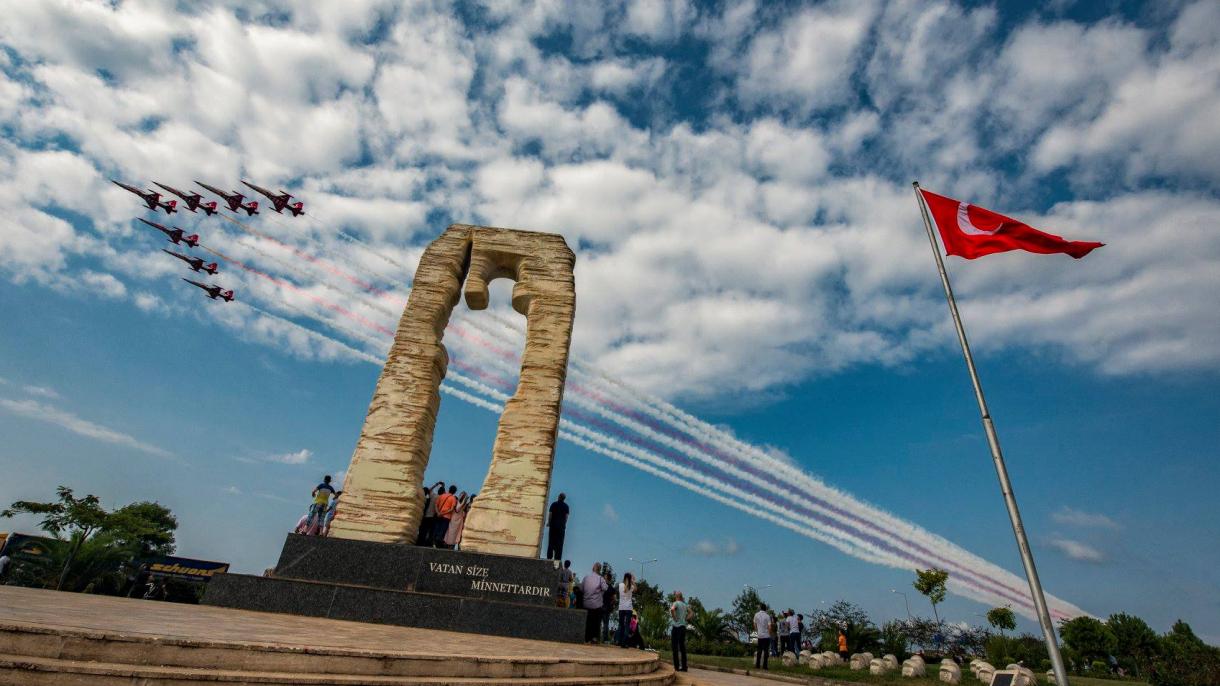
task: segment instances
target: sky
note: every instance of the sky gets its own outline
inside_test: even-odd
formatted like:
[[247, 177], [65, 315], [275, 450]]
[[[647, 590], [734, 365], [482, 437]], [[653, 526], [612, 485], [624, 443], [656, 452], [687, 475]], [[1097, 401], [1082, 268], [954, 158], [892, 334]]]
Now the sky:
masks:
[[[483, 2], [1, 2], [0, 49], [0, 502], [49, 498], [60, 483], [114, 505], [157, 499], [180, 516], [179, 552], [256, 573], [271, 565], [321, 475], [345, 470], [420, 251], [452, 221], [562, 233], [576, 253], [577, 312], [572, 352], [583, 384], [624, 384], [635, 401], [682, 408], [772, 476], [770, 490], [805, 497], [812, 477], [886, 517], [913, 524], [1018, 576], [1020, 563], [910, 183], [984, 206], [1063, 236], [1107, 243], [1083, 260], [1015, 252], [948, 263], [1046, 590], [1094, 616], [1129, 611], [1163, 630], [1180, 617], [1220, 644], [1215, 446], [1220, 444], [1220, 126], [1220, 6], [1214, 2], [895, 3]], [[570, 384], [564, 416], [579, 423], [557, 447], [553, 484], [573, 505], [566, 555], [581, 569], [602, 558], [625, 570], [646, 559], [645, 577], [723, 607], [747, 584], [774, 604], [809, 611], [844, 597], [882, 621], [907, 614], [931, 614], [901, 564], [878, 564], [760, 516], [754, 493], [709, 500], [669, 458], [666, 478], [631, 465], [600, 431], [597, 410]], [[521, 351], [504, 281], [495, 283], [492, 313], [454, 312], [476, 337], [447, 336], [453, 358], [427, 475], [478, 491], [495, 434], [495, 386], [513, 374], [494, 350]], [[296, 195], [306, 216], [153, 214], [108, 179], [189, 189], [196, 180], [233, 189], [243, 178]], [[236, 303], [216, 303], [178, 279], [191, 274], [157, 248], [174, 248], [135, 217], [173, 224], [203, 237], [194, 254], [220, 262], [220, 275], [198, 279], [237, 290]], [[979, 623], [990, 603], [954, 593], [940, 610], [949, 620]]]

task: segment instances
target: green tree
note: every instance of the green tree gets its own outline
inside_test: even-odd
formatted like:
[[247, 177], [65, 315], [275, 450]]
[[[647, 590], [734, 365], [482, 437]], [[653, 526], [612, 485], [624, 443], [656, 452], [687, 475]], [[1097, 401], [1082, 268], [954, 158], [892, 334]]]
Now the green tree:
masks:
[[916, 578], [912, 585], [919, 593], [925, 596], [930, 600], [936, 621], [939, 625], [940, 621], [936, 606], [945, 599], [946, 592], [946, 585], [949, 575], [947, 571], [934, 567], [926, 570], [915, 570]]
[[1147, 623], [1138, 617], [1121, 612], [1110, 616], [1106, 623], [1116, 639], [1116, 656], [1121, 667], [1138, 677], [1146, 674], [1157, 654], [1159, 638]]
[[1105, 662], [1109, 656], [1116, 651], [1117, 639], [1111, 630], [1102, 622], [1092, 617], [1081, 616], [1060, 623], [1060, 635], [1063, 641], [1079, 659], [1078, 671], [1083, 666], [1098, 660]]
[[702, 641], [710, 643], [718, 643], [737, 639], [731, 618], [722, 609], [707, 610], [700, 605], [696, 608], [692, 603], [688, 617], [688, 624], [692, 627], [693, 631]]
[[1003, 637], [1005, 631], [1011, 631], [1016, 629], [1015, 613], [1008, 607], [994, 607], [986, 613], [986, 618], [989, 624], [999, 630]]
[[881, 626], [880, 635], [881, 650], [885, 654], [893, 654], [900, 660], [904, 660], [911, 655], [908, 651], [909, 639], [906, 633], [904, 623], [900, 620], [892, 620]]
[[742, 636], [748, 637], [753, 630], [753, 617], [765, 603], [754, 587], [746, 586], [734, 600], [729, 615], [734, 629]]
[[1178, 620], [1171, 629], [1160, 641], [1158, 654], [1149, 671], [1149, 682], [1154, 686], [1220, 686], [1220, 649], [1208, 645], [1198, 638], [1187, 623]]
[[820, 645], [822, 650], [838, 651], [837, 636], [839, 631], [843, 631], [848, 641], [849, 650], [853, 652], [867, 651], [879, 647], [881, 639], [881, 633], [861, 607], [845, 600], [839, 600], [826, 609], [813, 612], [809, 618], [811, 631], [819, 633], [821, 638]]
[[63, 591], [71, 575], [74, 579], [71, 590], [81, 590], [90, 584], [108, 580], [123, 561], [156, 554], [169, 554], [174, 551], [177, 520], [168, 509], [156, 503], [144, 502], [133, 503], [111, 512], [106, 510], [94, 494], [77, 499], [72, 489], [62, 485], [57, 488], [57, 500], [50, 502], [16, 501], [0, 515], [7, 518], [24, 513], [41, 517], [40, 528], [64, 543], [63, 558], [55, 588]]

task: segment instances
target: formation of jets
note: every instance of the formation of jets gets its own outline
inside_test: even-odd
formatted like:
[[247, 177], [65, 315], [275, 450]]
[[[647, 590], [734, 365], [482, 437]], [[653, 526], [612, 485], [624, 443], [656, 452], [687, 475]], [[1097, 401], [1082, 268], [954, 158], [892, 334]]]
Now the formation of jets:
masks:
[[[241, 183], [265, 197], [271, 202], [271, 209], [282, 215], [286, 210], [294, 217], [304, 214], [303, 201], [291, 202], [293, 196], [282, 190], [275, 192], [242, 179]], [[247, 216], [258, 214], [259, 202], [254, 200], [246, 201], [246, 196], [236, 190], [228, 192], [196, 180], [197, 185], [223, 200], [228, 209], [235, 213], [246, 212]], [[182, 200], [186, 209], [193, 213], [203, 211], [207, 217], [217, 213], [218, 201], [204, 201], [204, 196], [197, 192], [188, 192], [154, 181], [154, 185]], [[149, 210], [163, 210], [168, 215], [177, 211], [178, 200], [162, 200], [160, 193], [150, 190], [143, 191], [136, 187], [112, 179], [113, 183], [140, 197]], [[199, 246], [199, 234], [188, 234], [179, 227], [169, 227], [141, 218], [141, 222], [163, 233], [171, 243], [193, 249]], [[204, 259], [162, 248], [164, 253], [184, 262], [193, 272], [215, 275], [220, 271], [217, 262], [206, 263]], [[203, 290], [210, 299], [228, 302], [234, 301], [234, 292], [215, 284], [209, 285], [184, 278], [183, 280]]]

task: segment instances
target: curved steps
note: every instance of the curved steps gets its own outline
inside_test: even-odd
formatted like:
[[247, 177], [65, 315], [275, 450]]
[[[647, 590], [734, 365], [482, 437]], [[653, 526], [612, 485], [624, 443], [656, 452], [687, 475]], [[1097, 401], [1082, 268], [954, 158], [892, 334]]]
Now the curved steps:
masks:
[[490, 677], [416, 676], [388, 676], [329, 673], [311, 674], [307, 673], [166, 666], [145, 666], [128, 664], [29, 657], [0, 654], [0, 677], [4, 682], [35, 686], [195, 686], [205, 683], [215, 683], [230, 686], [565, 686], [669, 686], [675, 677], [671, 667], [658, 663], [656, 670], [647, 674], [601, 677], [588, 676], [504, 678]]

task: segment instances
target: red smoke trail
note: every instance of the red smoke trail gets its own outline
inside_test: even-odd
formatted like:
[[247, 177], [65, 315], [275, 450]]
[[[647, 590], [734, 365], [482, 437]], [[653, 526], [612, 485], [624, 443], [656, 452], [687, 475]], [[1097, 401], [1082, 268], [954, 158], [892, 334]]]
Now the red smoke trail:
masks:
[[303, 290], [294, 284], [285, 280], [277, 278], [226, 255], [201, 244], [199, 247], [220, 258], [248, 272], [270, 281], [278, 286], [301, 294], [309, 298], [319, 305], [359, 322], [364, 325], [387, 335], [393, 336], [394, 332], [376, 323], [372, 322], [360, 315]]
[[352, 275], [336, 267], [326, 260], [322, 260], [268, 235], [258, 231], [240, 221], [226, 215], [219, 215], [224, 219], [229, 221], [251, 234], [272, 242], [291, 251], [296, 255], [344, 279], [366, 291], [373, 293], [379, 296], [388, 295], [387, 292]]

